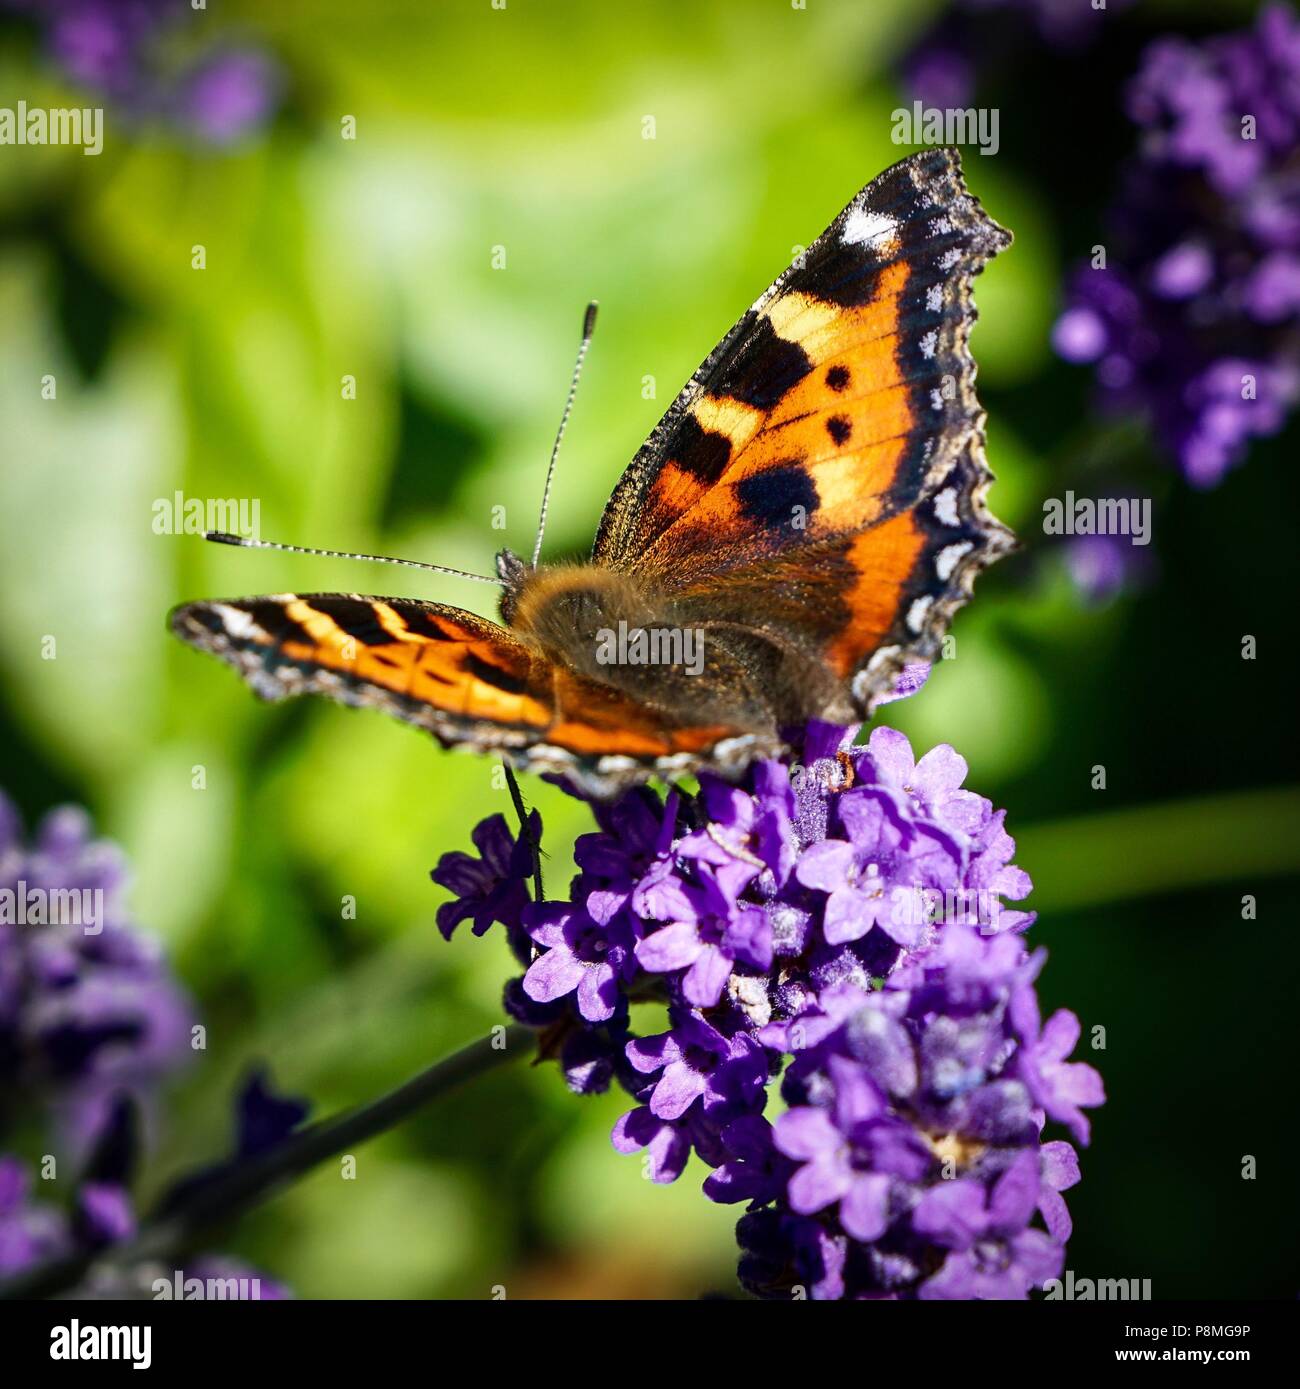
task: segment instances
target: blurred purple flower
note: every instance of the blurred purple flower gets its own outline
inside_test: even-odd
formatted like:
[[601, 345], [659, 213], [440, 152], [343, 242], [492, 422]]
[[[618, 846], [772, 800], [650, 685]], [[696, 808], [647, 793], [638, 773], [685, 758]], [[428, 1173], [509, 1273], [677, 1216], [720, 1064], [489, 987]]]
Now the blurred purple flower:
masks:
[[1066, 289], [1066, 304], [1053, 332], [1053, 346], [1064, 360], [1093, 366], [1102, 401], [1108, 408], [1143, 413], [1190, 484], [1210, 488], [1245, 457], [1252, 439], [1276, 435], [1300, 396], [1300, 175], [1293, 156], [1300, 138], [1300, 22], [1286, 6], [1273, 4], [1261, 10], [1254, 28], [1197, 43], [1177, 37], [1151, 43], [1127, 94], [1127, 109], [1141, 136], [1136, 157], [1123, 172], [1107, 264], [1076, 269]]
[[1122, 592], [1132, 590], [1144, 582], [1151, 570], [1153, 562], [1144, 549], [1133, 546], [1128, 537], [1111, 535], [1071, 536], [1063, 542], [1061, 550], [1067, 572], [1075, 588], [1088, 604], [1103, 604]]
[[[0, 1153], [0, 1285], [33, 1273], [52, 1260], [93, 1253], [132, 1238], [138, 1225], [129, 1190], [115, 1183], [82, 1182], [75, 1191], [71, 1212], [51, 1203], [33, 1199], [29, 1172], [23, 1163], [11, 1155]], [[224, 1287], [214, 1295], [224, 1299], [235, 1295], [228, 1280], [236, 1280], [262, 1300], [281, 1300], [292, 1296], [285, 1286], [262, 1275], [257, 1269], [225, 1255], [198, 1255], [188, 1258], [183, 1267], [174, 1271], [152, 1262], [90, 1267], [83, 1282], [66, 1295], [77, 1298], [145, 1300], [157, 1297], [156, 1281], [184, 1286], [187, 1280], [220, 1280]]]
[[0, 6], [30, 17], [41, 31], [48, 56], [76, 83], [112, 101], [115, 112], [133, 120], [160, 119], [210, 144], [231, 144], [262, 126], [277, 106], [282, 82], [278, 67], [266, 53], [249, 47], [202, 52], [187, 65], [172, 56], [172, 34], [198, 22], [198, 14], [188, 0], [0, 0]]
[[278, 100], [280, 81], [279, 72], [268, 56], [254, 49], [226, 51], [208, 56], [192, 71], [185, 76], [174, 99], [174, 110], [179, 123], [191, 127], [209, 143], [223, 145], [238, 141], [263, 124], [272, 113]]
[[[162, 1081], [190, 1055], [191, 1008], [158, 947], [132, 924], [124, 906], [126, 865], [114, 845], [93, 838], [88, 815], [71, 806], [47, 814], [28, 844], [15, 808], [0, 791], [0, 1121], [26, 1103], [53, 1118], [71, 1149], [73, 1178], [61, 1187], [68, 1195], [61, 1206], [32, 1199], [27, 1170], [16, 1156], [0, 1154], [0, 1282], [31, 1273], [52, 1259], [87, 1254], [131, 1240], [138, 1227], [131, 1191], [140, 1152], [140, 1124], [157, 1108]], [[299, 1123], [307, 1110], [301, 1102], [274, 1096], [258, 1071], [238, 1098], [238, 1162], [272, 1147]], [[152, 1270], [137, 1266], [92, 1273], [73, 1295], [104, 1297], [151, 1297]], [[231, 1165], [222, 1164], [182, 1179], [171, 1194], [193, 1192]], [[261, 1296], [286, 1295], [270, 1281]]]
[[[191, 1005], [169, 971], [158, 945], [132, 925], [124, 907], [125, 866], [115, 846], [93, 838], [88, 816], [72, 806], [54, 811], [41, 822], [30, 846], [24, 842], [18, 815], [0, 792], [0, 906], [24, 911], [0, 910], [0, 1093], [35, 1095], [52, 1111], [75, 1152], [85, 1153], [103, 1131], [116, 1098], [126, 1092], [149, 1110], [159, 1083], [190, 1056]], [[43, 922], [33, 923], [33, 907], [44, 905]]]
[[30, 1180], [25, 1166], [13, 1155], [0, 1154], [0, 1283], [26, 1271], [45, 1261], [60, 1257], [70, 1251], [71, 1241], [65, 1220], [57, 1207], [30, 1200]]

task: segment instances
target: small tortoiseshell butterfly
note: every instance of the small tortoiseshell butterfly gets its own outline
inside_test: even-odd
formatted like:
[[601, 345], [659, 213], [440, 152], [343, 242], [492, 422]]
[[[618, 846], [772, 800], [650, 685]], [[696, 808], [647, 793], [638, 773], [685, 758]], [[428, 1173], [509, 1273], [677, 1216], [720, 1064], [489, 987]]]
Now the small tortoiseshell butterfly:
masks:
[[[872, 181], [742, 317], [689, 381], [622, 476], [602, 517], [590, 563], [538, 566], [504, 551], [497, 558], [503, 626], [450, 606], [399, 598], [291, 594], [186, 604], [172, 613], [171, 628], [183, 639], [230, 662], [262, 697], [322, 693], [347, 704], [378, 708], [431, 731], [444, 745], [498, 752], [518, 767], [564, 775], [599, 797], [654, 774], [670, 776], [709, 767], [734, 776], [753, 759], [782, 750], [782, 731], [814, 718], [846, 725], [868, 716], [907, 662], [933, 659], [954, 611], [968, 598], [977, 572], [1013, 546], [1012, 534], [987, 511], [983, 423], [968, 340], [974, 318], [971, 278], [1011, 240], [967, 191], [956, 150], [938, 148], [905, 158]], [[609, 655], [612, 635], [687, 635], [695, 657], [645, 665]]]

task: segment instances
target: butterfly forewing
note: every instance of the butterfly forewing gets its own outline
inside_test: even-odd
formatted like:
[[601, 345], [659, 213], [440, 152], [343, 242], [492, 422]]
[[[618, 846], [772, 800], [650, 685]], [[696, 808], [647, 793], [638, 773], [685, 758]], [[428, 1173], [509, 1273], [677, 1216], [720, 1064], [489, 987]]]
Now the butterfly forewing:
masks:
[[689, 597], [700, 613], [749, 614], [751, 620], [822, 655], [838, 676], [858, 679], [855, 702], [864, 712], [905, 659], [930, 657], [978, 569], [1009, 547], [1010, 534], [988, 514], [982, 496], [991, 478], [983, 457], [983, 416], [974, 392], [975, 368], [967, 343], [974, 316], [970, 280], [1010, 239], [966, 190], [955, 150], [933, 150], [907, 158], [872, 182], [808, 250], [745, 314], [687, 385], [622, 478], [601, 523], [593, 559]]

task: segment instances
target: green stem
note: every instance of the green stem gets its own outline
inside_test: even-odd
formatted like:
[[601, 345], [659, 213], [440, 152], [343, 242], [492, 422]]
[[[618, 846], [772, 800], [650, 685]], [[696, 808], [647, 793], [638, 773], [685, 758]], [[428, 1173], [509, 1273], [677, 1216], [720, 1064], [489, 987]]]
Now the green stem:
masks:
[[1119, 809], [1016, 830], [1016, 861], [1031, 873], [1036, 886], [1029, 904], [1041, 913], [1093, 908], [1140, 897], [1237, 880], [1247, 881], [1300, 870], [1300, 788], [1283, 787], [1178, 800], [1170, 803]]

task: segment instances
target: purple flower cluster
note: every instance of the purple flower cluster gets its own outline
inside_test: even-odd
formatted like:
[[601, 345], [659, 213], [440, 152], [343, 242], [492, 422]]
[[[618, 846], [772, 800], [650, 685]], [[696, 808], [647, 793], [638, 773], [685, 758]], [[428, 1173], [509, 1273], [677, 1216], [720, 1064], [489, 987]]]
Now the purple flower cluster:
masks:
[[[72, 1212], [34, 1197], [30, 1170], [13, 1155], [0, 1154], [0, 1285], [52, 1261], [120, 1242], [136, 1233], [136, 1218], [128, 1190], [117, 1182], [84, 1181], [79, 1187]], [[175, 1274], [161, 1265], [140, 1263], [130, 1266], [110, 1266], [101, 1272], [92, 1270], [85, 1295], [98, 1298], [141, 1299], [155, 1296], [154, 1284], [159, 1277], [171, 1285]], [[283, 1285], [264, 1276], [256, 1269], [228, 1256], [214, 1255], [190, 1258], [179, 1272], [181, 1286], [191, 1279], [250, 1280], [260, 1300], [284, 1300], [292, 1295]]]
[[76, 807], [59, 808], [44, 819], [27, 845], [17, 813], [0, 792], [0, 1132], [7, 1112], [22, 1100], [36, 1098], [51, 1110], [72, 1150], [84, 1154], [105, 1127], [115, 1097], [126, 1092], [147, 1109], [161, 1080], [190, 1057], [191, 1006], [171, 976], [158, 944], [132, 924], [124, 905], [126, 868], [115, 846], [94, 838], [87, 815]]
[[[738, 1227], [741, 1283], [757, 1296], [1019, 1298], [1058, 1273], [1071, 1224], [1060, 1192], [1079, 1179], [1072, 1144], [1041, 1138], [1049, 1119], [1087, 1143], [1086, 1108], [1103, 1102], [1100, 1077], [1089, 1065], [1067, 1061], [1079, 1037], [1078, 1019], [1064, 1011], [1042, 1022], [1033, 985], [1045, 956], [1023, 944], [1032, 915], [1009, 906], [1030, 892], [1000, 810], [963, 786], [966, 762], [944, 745], [916, 761], [903, 735], [878, 726], [865, 747], [853, 747], [853, 730], [812, 724], [797, 761], [757, 763], [737, 787], [705, 774], [697, 795], [640, 788], [592, 809], [600, 828], [576, 841], [577, 876], [565, 901], [526, 902], [527, 865], [501, 816], [480, 827], [483, 871], [470, 876], [461, 855], [445, 857], [433, 877], [471, 889], [442, 919], [445, 927], [490, 913], [505, 926], [526, 973], [506, 989], [507, 1010], [540, 1030], [575, 1092], [602, 1091], [616, 1079], [637, 1102], [614, 1126], [615, 1148], [641, 1154], [654, 1181], [675, 1181], [693, 1152], [712, 1170], [703, 1189], [716, 1202], [748, 1204]], [[647, 1036], [632, 1029], [632, 1004], [666, 1007], [667, 1029]], [[785, 1110], [769, 1123], [772, 1079], [780, 1073]]]
[[1127, 95], [1127, 111], [1142, 135], [1136, 157], [1124, 171], [1105, 265], [1077, 269], [1053, 335], [1057, 353], [1071, 362], [1093, 364], [1103, 401], [1113, 408], [1143, 412], [1191, 484], [1212, 487], [1245, 456], [1251, 439], [1276, 434], [1300, 395], [1300, 175], [1294, 156], [1300, 137], [1300, 21], [1287, 5], [1263, 8], [1253, 29], [1197, 43], [1170, 37], [1151, 44]]
[[[0, 791], [0, 1138], [28, 1109], [54, 1122], [66, 1156], [40, 1175], [51, 1182], [62, 1171], [57, 1188], [72, 1193], [65, 1205], [35, 1198], [30, 1170], [16, 1155], [0, 1151], [0, 1282], [32, 1272], [47, 1260], [89, 1254], [131, 1239], [138, 1227], [131, 1189], [142, 1144], [140, 1128], [157, 1106], [161, 1083], [188, 1057], [192, 1009], [156, 944], [132, 924], [124, 905], [126, 867], [115, 845], [94, 838], [88, 816], [76, 807], [62, 807], [44, 818], [28, 844], [15, 809]], [[256, 1073], [238, 1097], [238, 1146], [234, 1162], [267, 1149], [291, 1131], [306, 1113], [302, 1103], [274, 1096]], [[167, 1270], [123, 1266], [83, 1291], [92, 1296], [150, 1296], [151, 1280]], [[246, 1277], [255, 1272], [219, 1258], [189, 1263], [182, 1277]], [[178, 1182], [168, 1200], [179, 1206], [228, 1163]], [[261, 1297], [287, 1296], [278, 1284], [262, 1280]]]
[[32, 17], [41, 28], [47, 53], [74, 83], [104, 95], [116, 111], [138, 119], [160, 119], [218, 146], [234, 142], [259, 127], [272, 113], [279, 97], [280, 75], [273, 61], [261, 50], [246, 46], [225, 46], [202, 49], [195, 58], [178, 67], [166, 59], [170, 33], [197, 15], [188, 0], [0, 0], [6, 8]]

